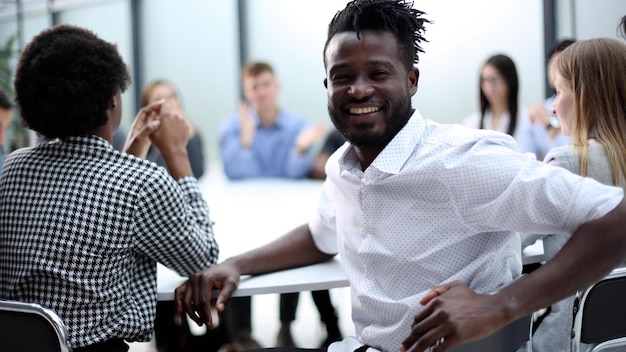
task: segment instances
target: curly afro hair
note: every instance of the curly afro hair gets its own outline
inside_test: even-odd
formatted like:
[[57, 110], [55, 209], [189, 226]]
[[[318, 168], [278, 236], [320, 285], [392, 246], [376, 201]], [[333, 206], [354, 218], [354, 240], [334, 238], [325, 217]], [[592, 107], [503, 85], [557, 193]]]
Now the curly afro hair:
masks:
[[93, 129], [106, 124], [108, 119], [107, 112], [111, 98], [119, 92], [125, 91], [131, 81], [127, 67], [114, 45], [101, 39], [87, 29], [69, 25], [58, 25], [40, 32], [25, 48], [18, 62], [14, 83], [17, 103], [22, 118], [25, 125], [49, 139], [62, 138], [82, 135]]
[[334, 34], [345, 32], [357, 32], [357, 37], [362, 30], [380, 30], [392, 32], [397, 39], [401, 49], [401, 57], [407, 70], [412, 68], [414, 63], [417, 64], [419, 60], [418, 53], [423, 51], [420, 45], [421, 41], [426, 41], [422, 34], [425, 30], [424, 23], [432, 23], [427, 19], [422, 17], [425, 13], [412, 7], [414, 3], [403, 0], [353, 0], [347, 4], [345, 8], [337, 13], [329, 24], [327, 38], [324, 48], [324, 64], [326, 64], [325, 54], [328, 45]]

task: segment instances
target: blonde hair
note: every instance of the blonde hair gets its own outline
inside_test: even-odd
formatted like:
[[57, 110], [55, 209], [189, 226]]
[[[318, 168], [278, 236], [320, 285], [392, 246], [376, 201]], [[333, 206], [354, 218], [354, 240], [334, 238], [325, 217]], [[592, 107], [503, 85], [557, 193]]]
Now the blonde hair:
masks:
[[571, 132], [574, 146], [579, 153], [580, 173], [583, 177], [588, 175], [588, 166], [589, 148], [588, 139], [592, 138], [602, 145], [612, 167], [613, 185], [620, 185], [622, 176], [626, 175], [626, 45], [615, 39], [607, 38], [595, 38], [574, 43], [562, 52], [553, 64], [554, 72], [562, 77], [569, 90], [573, 93], [574, 101], [574, 119]]
[[173, 84], [165, 80], [159, 79], [151, 82], [146, 85], [143, 90], [140, 100], [141, 107], [147, 106], [150, 102], [150, 98], [152, 94], [156, 87], [160, 86], [164, 86], [170, 88], [173, 94], [173, 98], [176, 98], [182, 106], [182, 102], [181, 102], [176, 89]]
[[172, 98], [176, 99], [188, 125], [189, 127], [189, 133], [192, 137], [196, 132], [196, 128], [186, 116], [182, 110], [182, 102], [180, 97], [175, 86], [170, 82], [162, 79], [158, 79], [148, 83], [144, 88], [140, 100], [141, 107], [144, 107], [150, 104], [150, 99], [155, 89], [159, 86], [164, 86], [170, 88], [172, 92]]

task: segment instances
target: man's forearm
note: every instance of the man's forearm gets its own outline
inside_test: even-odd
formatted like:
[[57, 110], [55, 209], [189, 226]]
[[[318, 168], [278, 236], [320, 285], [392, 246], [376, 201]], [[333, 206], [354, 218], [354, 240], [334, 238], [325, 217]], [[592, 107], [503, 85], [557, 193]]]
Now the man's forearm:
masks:
[[546, 307], [558, 301], [574, 294], [577, 290], [584, 289], [599, 280], [622, 262], [626, 256], [626, 203], [623, 199], [618, 206], [603, 217], [582, 225], [553, 259], [537, 270], [500, 291], [496, 295], [504, 305], [504, 314], [512, 321]]
[[297, 267], [309, 265], [325, 261], [330, 259], [334, 256], [326, 254], [318, 250], [313, 241], [307, 224], [305, 224], [295, 229], [274, 241], [264, 246], [229, 259], [227, 261], [232, 262], [239, 270], [242, 275], [253, 275], [267, 273]]

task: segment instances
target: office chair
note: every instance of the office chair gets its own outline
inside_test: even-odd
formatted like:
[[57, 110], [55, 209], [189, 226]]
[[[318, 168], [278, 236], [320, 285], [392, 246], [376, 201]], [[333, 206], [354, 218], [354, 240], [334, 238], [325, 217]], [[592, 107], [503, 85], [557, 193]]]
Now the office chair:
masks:
[[572, 332], [572, 351], [576, 352], [621, 351], [626, 351], [626, 266], [614, 270], [603, 279], [585, 290], [578, 292], [574, 308], [574, 324]]
[[531, 346], [530, 340], [531, 334], [532, 315], [528, 315], [511, 323], [494, 333], [482, 339], [468, 343], [452, 348], [451, 352], [514, 352], [523, 349], [530, 352]]
[[72, 348], [69, 344], [66, 328], [56, 313], [35, 303], [27, 303], [15, 301], [6, 301], [0, 300], [0, 344], [2, 351], [11, 352], [17, 351], [24, 352], [71, 352]]
[[[451, 349], [452, 352], [513, 352], [523, 350], [530, 352], [532, 349], [532, 314], [512, 322], [494, 333], [482, 339], [457, 346]], [[494, 294], [501, 289], [498, 289], [490, 294]], [[526, 275], [523, 274], [520, 278], [516, 279], [517, 280]]]

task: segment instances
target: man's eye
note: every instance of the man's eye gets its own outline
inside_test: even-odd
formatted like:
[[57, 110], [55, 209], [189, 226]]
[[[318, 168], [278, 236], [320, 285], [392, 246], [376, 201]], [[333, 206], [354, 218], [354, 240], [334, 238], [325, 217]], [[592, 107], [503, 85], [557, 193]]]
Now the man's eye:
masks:
[[375, 72], [374, 73], [374, 77], [377, 78], [383, 78], [389, 75], [388, 74], [386, 71], [377, 71]]
[[330, 79], [334, 82], [337, 82], [344, 81], [348, 79], [348, 76], [346, 75], [335, 75]]

